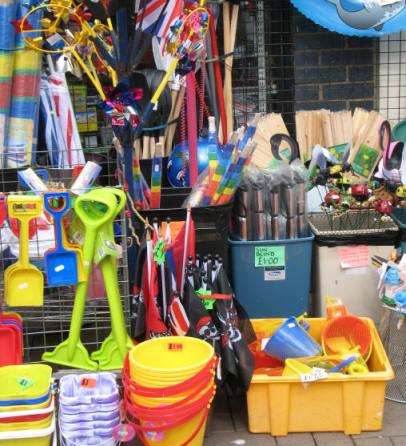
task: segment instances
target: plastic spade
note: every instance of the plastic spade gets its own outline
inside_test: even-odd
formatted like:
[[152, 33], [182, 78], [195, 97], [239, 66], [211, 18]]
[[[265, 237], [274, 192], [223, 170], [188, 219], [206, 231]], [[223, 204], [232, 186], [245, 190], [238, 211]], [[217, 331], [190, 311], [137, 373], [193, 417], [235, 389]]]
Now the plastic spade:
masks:
[[[114, 244], [114, 236], [113, 223], [114, 219], [124, 208], [126, 201], [125, 193], [121, 190], [112, 188], [106, 189], [96, 189], [89, 193], [96, 195], [112, 194], [116, 200], [116, 209], [114, 217], [101, 228], [99, 234], [99, 240], [107, 246], [103, 249], [107, 254], [99, 259], [107, 295], [110, 310], [112, 331], [110, 335], [104, 340], [100, 349], [91, 355], [92, 360], [99, 361], [99, 370], [108, 370], [121, 369], [127, 352], [133, 345], [131, 338], [127, 334], [121, 300], [117, 276], [116, 261], [116, 255], [112, 254], [107, 248]], [[102, 247], [97, 248], [98, 252]]]
[[85, 281], [84, 264], [82, 250], [79, 246], [69, 242], [68, 238], [66, 234], [66, 231], [64, 226], [62, 226], [62, 240], [63, 246], [70, 250], [75, 251], [77, 255], [78, 271], [78, 282], [82, 282]]
[[[74, 285], [78, 283], [78, 263], [77, 252], [70, 250], [64, 248], [62, 237], [62, 218], [70, 210], [70, 197], [68, 192], [50, 192], [44, 194], [44, 206], [48, 213], [53, 217], [54, 221], [55, 236], [56, 244], [55, 249], [49, 250], [45, 253], [45, 266], [49, 285], [53, 286]], [[53, 203], [58, 200], [58, 207], [54, 207]]]
[[[52, 363], [89, 370], [97, 370], [98, 364], [90, 359], [88, 352], [80, 340], [80, 333], [85, 309], [89, 278], [94, 255], [96, 238], [99, 230], [107, 221], [111, 221], [114, 217], [117, 206], [117, 202], [114, 196], [108, 195], [98, 196], [87, 193], [79, 196], [76, 200], [75, 205], [75, 211], [85, 228], [85, 235], [83, 249], [83, 255], [85, 275], [85, 281], [78, 284], [77, 286], [68, 339], [63, 342], [52, 352], [43, 353], [42, 360]], [[97, 213], [93, 212], [97, 204]]]
[[29, 221], [40, 216], [42, 211], [42, 206], [41, 197], [33, 196], [14, 196], [12, 195], [8, 197], [8, 213], [10, 217], [17, 219], [20, 223], [20, 234], [19, 258], [17, 262], [9, 267], [5, 272], [5, 285], [6, 303], [10, 306], [43, 306], [44, 281], [42, 272], [36, 267], [29, 263], [29, 250], [28, 246], [29, 240]]

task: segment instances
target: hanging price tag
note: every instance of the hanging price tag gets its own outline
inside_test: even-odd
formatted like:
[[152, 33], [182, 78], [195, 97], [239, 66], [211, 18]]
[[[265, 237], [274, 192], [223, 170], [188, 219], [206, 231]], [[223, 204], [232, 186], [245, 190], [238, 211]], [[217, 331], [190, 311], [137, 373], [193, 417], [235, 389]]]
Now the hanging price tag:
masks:
[[320, 368], [314, 367], [310, 373], [300, 374], [300, 378], [303, 383], [313, 382], [316, 381], [328, 378], [328, 374], [324, 369]]
[[163, 242], [162, 240], [157, 242], [153, 250], [154, 260], [159, 266], [163, 264], [164, 263], [166, 254], [165, 249], [166, 245], [164, 241]]
[[81, 379], [80, 386], [82, 387], [91, 388], [95, 388], [97, 383], [97, 381], [96, 379], [84, 377], [84, 378]]

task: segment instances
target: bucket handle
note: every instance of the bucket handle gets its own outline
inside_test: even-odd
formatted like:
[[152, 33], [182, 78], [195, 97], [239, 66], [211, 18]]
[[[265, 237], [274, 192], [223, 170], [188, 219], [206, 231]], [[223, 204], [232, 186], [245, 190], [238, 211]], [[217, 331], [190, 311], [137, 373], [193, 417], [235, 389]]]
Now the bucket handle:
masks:
[[310, 324], [306, 322], [305, 317], [307, 317], [308, 313], [306, 312], [305, 312], [296, 318], [296, 322], [305, 330], [307, 331], [310, 327]]

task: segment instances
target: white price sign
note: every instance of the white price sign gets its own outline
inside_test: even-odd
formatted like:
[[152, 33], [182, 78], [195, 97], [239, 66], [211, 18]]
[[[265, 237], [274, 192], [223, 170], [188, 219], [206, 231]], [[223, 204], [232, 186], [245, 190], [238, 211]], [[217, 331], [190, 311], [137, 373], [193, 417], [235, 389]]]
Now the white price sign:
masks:
[[324, 369], [320, 368], [314, 367], [310, 373], [300, 374], [300, 378], [303, 383], [313, 382], [316, 381], [328, 378], [328, 374]]

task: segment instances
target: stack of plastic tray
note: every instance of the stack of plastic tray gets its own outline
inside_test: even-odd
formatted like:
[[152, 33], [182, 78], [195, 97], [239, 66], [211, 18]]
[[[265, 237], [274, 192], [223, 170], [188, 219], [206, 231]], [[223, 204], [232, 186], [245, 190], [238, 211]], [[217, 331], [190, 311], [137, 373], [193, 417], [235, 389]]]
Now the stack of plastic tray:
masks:
[[50, 446], [55, 433], [54, 402], [51, 387], [51, 376], [52, 370], [49, 366], [40, 364], [8, 366], [0, 368], [0, 446]]
[[59, 393], [59, 420], [60, 444], [64, 446], [90, 445], [95, 446], [110, 446], [115, 445], [114, 432], [120, 424], [120, 395], [114, 374], [105, 372], [91, 374], [79, 375], [68, 375], [63, 377], [60, 382]]

